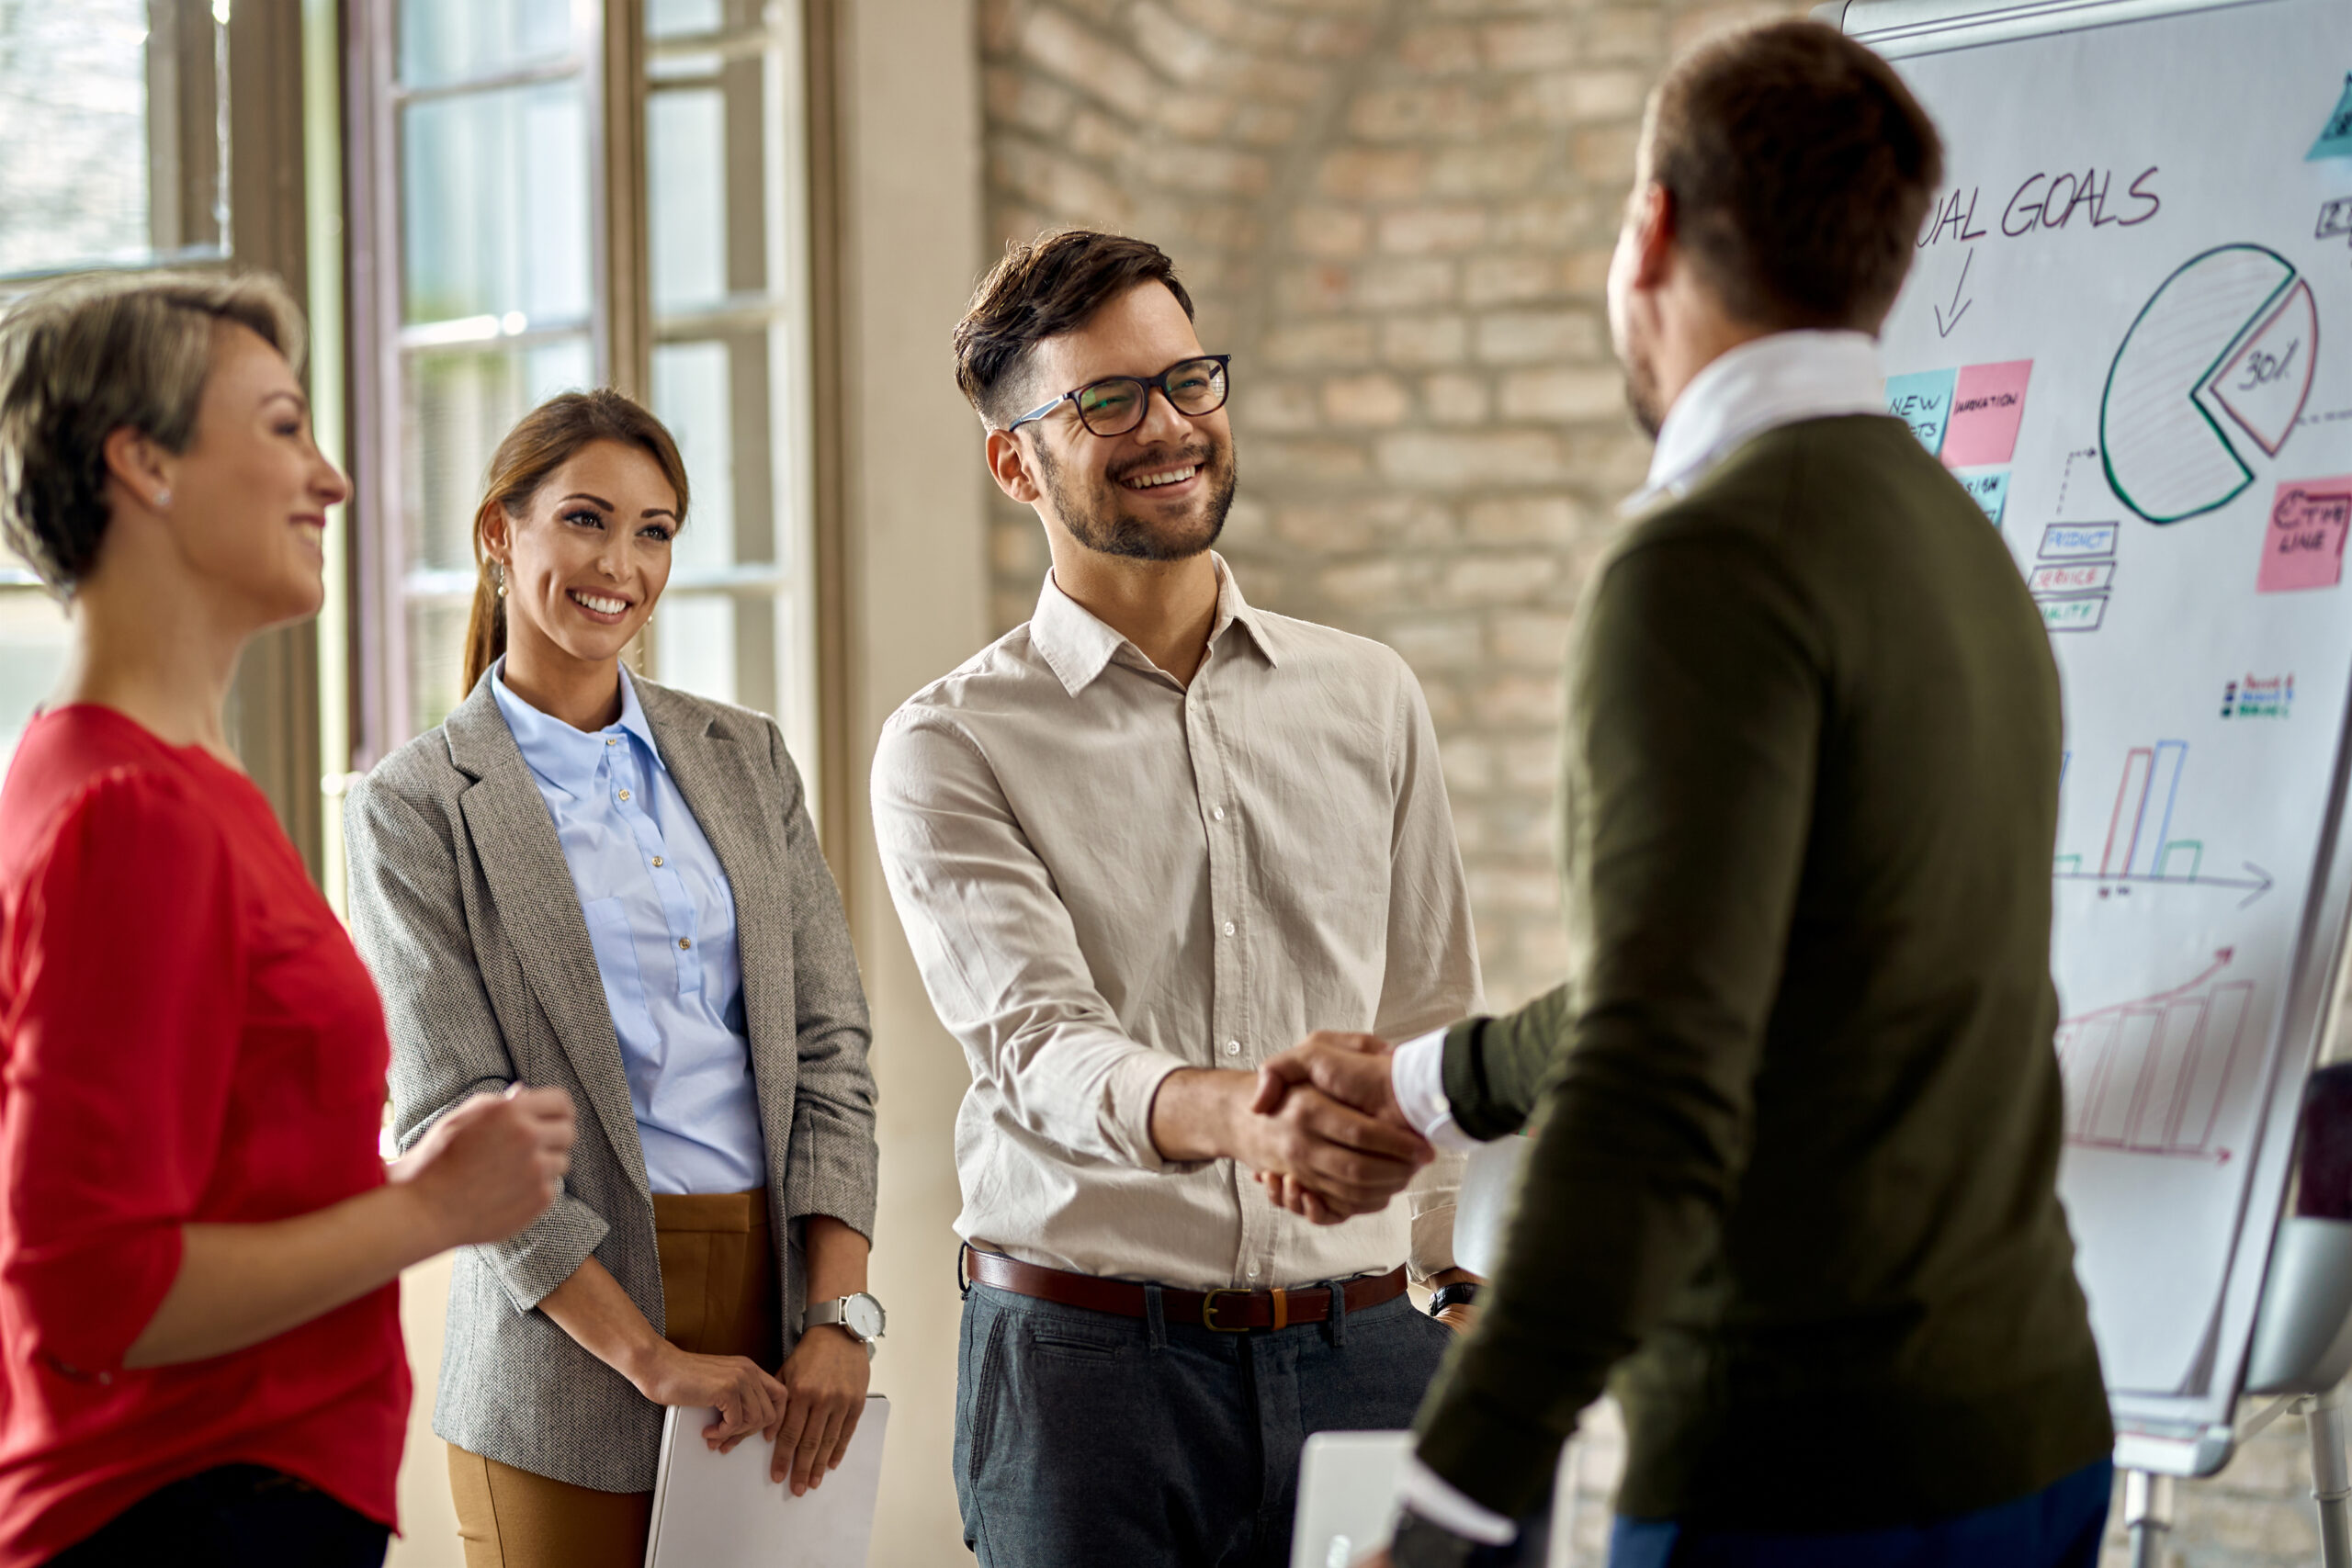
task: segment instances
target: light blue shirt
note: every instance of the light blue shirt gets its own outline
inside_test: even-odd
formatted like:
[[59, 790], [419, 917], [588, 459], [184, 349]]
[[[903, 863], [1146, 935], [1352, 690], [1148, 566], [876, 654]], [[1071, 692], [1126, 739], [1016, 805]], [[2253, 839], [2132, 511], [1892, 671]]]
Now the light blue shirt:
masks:
[[502, 660], [492, 670], [492, 694], [548, 808], [579, 897], [620, 1048], [651, 1190], [670, 1194], [740, 1192], [765, 1186], [765, 1159], [746, 1033], [731, 886], [704, 833], [671, 780], [628, 673], [621, 673], [621, 716], [600, 732], [584, 732], [537, 710], [505, 686]]

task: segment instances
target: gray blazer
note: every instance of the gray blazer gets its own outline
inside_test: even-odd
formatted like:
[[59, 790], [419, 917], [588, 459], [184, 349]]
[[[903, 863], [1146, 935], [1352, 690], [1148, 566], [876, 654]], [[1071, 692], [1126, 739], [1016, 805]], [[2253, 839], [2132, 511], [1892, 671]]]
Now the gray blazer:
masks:
[[[460, 1249], [456, 1258], [433, 1429], [450, 1442], [514, 1467], [596, 1490], [643, 1491], [653, 1486], [662, 1412], [536, 1308], [593, 1253], [659, 1330], [665, 1322], [651, 1197], [620, 1052], [576, 892], [548, 812], [484, 678], [443, 726], [389, 755], [347, 798], [345, 822], [353, 933], [383, 996], [393, 1048], [391, 1083], [396, 1134], [405, 1149], [458, 1100], [517, 1081], [568, 1089], [581, 1130], [565, 1190], [547, 1214], [508, 1242]], [[837, 889], [816, 845], [798, 775], [773, 720], [639, 680], [636, 687], [665, 765], [732, 884], [747, 1025], [775, 1227], [787, 1348], [804, 1301], [803, 1220], [830, 1215], [872, 1235], [878, 1160], [866, 1006]]]

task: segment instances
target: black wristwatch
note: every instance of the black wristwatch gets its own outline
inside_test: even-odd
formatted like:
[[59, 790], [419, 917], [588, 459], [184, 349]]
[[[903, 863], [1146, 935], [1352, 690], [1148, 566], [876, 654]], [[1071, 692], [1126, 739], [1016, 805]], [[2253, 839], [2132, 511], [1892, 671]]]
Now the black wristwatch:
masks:
[[1469, 1281], [1458, 1281], [1439, 1287], [1431, 1296], [1429, 1310], [1433, 1317], [1453, 1306], [1465, 1306], [1475, 1304], [1479, 1288], [1476, 1283]]
[[1390, 1548], [1390, 1557], [1396, 1568], [1464, 1568], [1478, 1549], [1477, 1543], [1455, 1534], [1406, 1508], [1399, 1517]]

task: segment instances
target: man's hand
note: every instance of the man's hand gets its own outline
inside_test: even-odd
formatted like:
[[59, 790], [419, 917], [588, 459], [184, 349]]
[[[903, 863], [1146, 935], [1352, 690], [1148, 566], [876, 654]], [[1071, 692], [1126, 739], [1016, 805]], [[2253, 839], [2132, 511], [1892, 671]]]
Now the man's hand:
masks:
[[1376, 1211], [1406, 1186], [1435, 1153], [1419, 1134], [1390, 1122], [1365, 1115], [1306, 1083], [1289, 1089], [1270, 1113], [1254, 1110], [1260, 1085], [1253, 1075], [1216, 1069], [1182, 1069], [1164, 1079], [1150, 1111], [1154, 1142], [1163, 1157], [1176, 1161], [1231, 1157], [1264, 1176], [1293, 1178], [1317, 1195], [1322, 1211], [1335, 1220]]
[[1259, 1069], [1257, 1095], [1250, 1109], [1261, 1113], [1272, 1113], [1292, 1088], [1308, 1084], [1333, 1099], [1408, 1132], [1413, 1131], [1395, 1099], [1392, 1076], [1394, 1045], [1369, 1033], [1322, 1031], [1311, 1033], [1296, 1046], [1269, 1060]]
[[[1399, 1129], [1412, 1131], [1395, 1099], [1392, 1081], [1393, 1044], [1369, 1033], [1327, 1031], [1311, 1033], [1299, 1044], [1267, 1062], [1260, 1070], [1253, 1111], [1272, 1114], [1295, 1089], [1315, 1090]], [[1275, 1204], [1317, 1224], [1337, 1224], [1355, 1212], [1296, 1176], [1261, 1170], [1257, 1175]]]
[[[1459, 1335], [1467, 1333], [1476, 1322], [1477, 1306], [1473, 1303], [1458, 1302], [1433, 1314], [1436, 1320]], [[1458, 1283], [1483, 1286], [1486, 1282], [1481, 1277], [1458, 1267], [1432, 1274], [1429, 1281], [1433, 1288], [1441, 1289], [1447, 1285]]]

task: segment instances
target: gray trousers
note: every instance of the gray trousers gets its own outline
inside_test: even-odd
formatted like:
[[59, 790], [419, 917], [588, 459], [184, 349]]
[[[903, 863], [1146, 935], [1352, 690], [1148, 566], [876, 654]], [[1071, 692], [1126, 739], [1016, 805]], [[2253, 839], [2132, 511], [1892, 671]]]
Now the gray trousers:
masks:
[[1403, 1298], [1327, 1323], [1227, 1335], [1189, 1324], [1126, 1318], [974, 1286], [966, 1298], [961, 1331], [955, 1467], [966, 1537], [983, 1568], [1069, 1568], [1094, 1563], [1138, 1568], [1286, 1568], [1303, 1442], [1314, 1431], [1408, 1427], [1453, 1336]]

